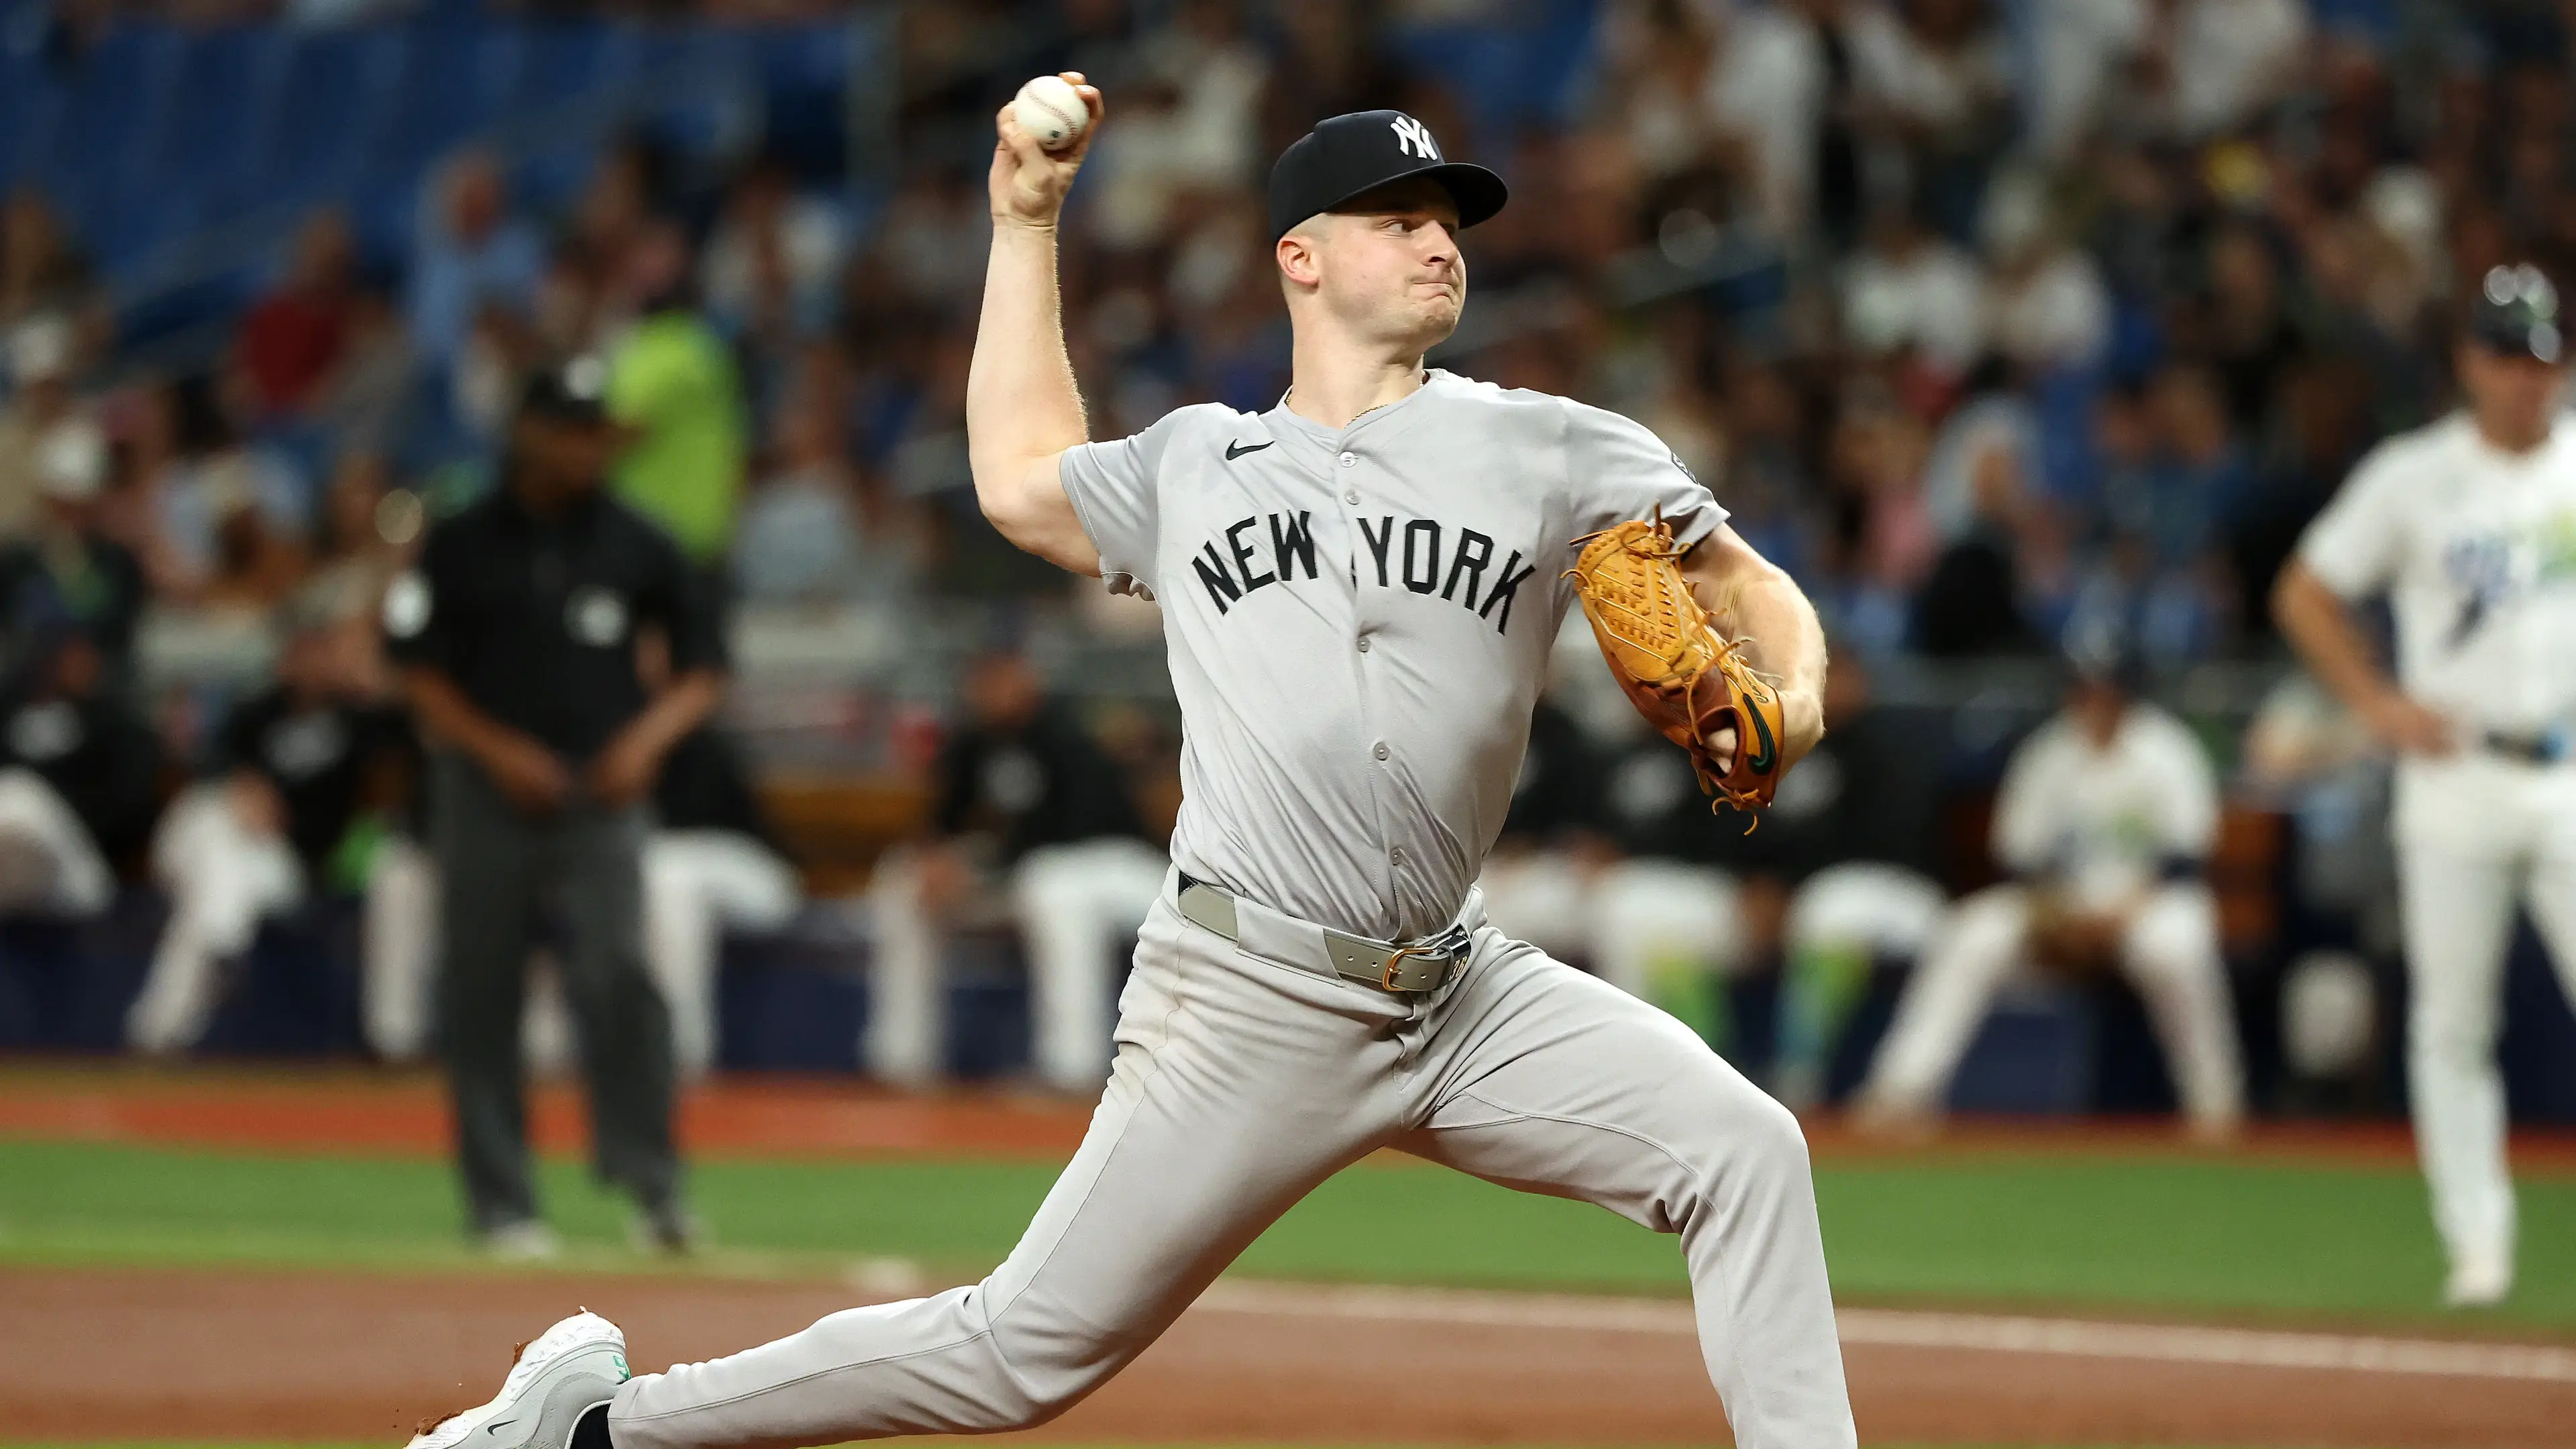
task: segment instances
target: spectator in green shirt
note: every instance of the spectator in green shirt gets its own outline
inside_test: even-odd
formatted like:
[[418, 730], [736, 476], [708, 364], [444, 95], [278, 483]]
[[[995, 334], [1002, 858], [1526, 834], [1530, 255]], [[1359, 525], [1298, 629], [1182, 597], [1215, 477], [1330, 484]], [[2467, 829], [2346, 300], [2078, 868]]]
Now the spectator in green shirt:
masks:
[[723, 558], [730, 544], [744, 483], [747, 443], [737, 366], [725, 342], [698, 312], [687, 293], [688, 247], [677, 228], [665, 223], [649, 228], [633, 245], [625, 273], [633, 295], [643, 300], [642, 315], [611, 355], [607, 402], [611, 414], [634, 433], [634, 441], [617, 466], [614, 480], [618, 496], [664, 528], [698, 566], [712, 567]]

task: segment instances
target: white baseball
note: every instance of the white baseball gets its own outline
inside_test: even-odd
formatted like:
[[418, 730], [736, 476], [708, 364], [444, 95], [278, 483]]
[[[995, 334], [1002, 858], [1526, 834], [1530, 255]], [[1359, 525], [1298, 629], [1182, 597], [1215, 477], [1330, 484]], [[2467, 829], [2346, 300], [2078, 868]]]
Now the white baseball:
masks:
[[1018, 125], [1049, 152], [1062, 151], [1076, 143], [1091, 120], [1086, 105], [1073, 86], [1057, 75], [1043, 75], [1026, 82], [1013, 101], [1013, 116]]

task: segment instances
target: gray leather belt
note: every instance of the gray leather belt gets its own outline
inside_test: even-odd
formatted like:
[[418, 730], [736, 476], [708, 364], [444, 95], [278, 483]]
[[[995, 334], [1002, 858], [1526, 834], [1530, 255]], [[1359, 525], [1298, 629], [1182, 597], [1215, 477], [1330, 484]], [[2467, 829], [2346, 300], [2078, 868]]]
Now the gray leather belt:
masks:
[[1176, 871], [1175, 905], [1184, 918], [1259, 955], [1396, 994], [1432, 993], [1447, 985], [1466, 965], [1472, 948], [1470, 916], [1481, 918], [1480, 901], [1440, 933], [1399, 944], [1355, 936], [1294, 918], [1239, 899], [1222, 888]]

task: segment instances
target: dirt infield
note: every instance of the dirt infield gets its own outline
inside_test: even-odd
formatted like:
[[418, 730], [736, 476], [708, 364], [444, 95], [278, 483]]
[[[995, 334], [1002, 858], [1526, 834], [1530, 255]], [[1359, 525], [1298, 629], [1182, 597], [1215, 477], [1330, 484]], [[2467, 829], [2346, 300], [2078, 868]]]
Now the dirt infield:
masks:
[[[643, 1277], [409, 1277], [213, 1271], [0, 1270], [0, 1425], [28, 1440], [259, 1438], [399, 1442], [417, 1417], [479, 1401], [506, 1364], [510, 1344], [579, 1302], [625, 1324], [639, 1365], [706, 1357], [791, 1330], [866, 1296], [836, 1286]], [[1329, 1297], [1222, 1288], [1125, 1374], [1036, 1438], [1098, 1442], [1212, 1441], [1449, 1444], [1631, 1444], [1707, 1442], [1722, 1435], [1722, 1419], [1686, 1323], [1478, 1322], [1340, 1312]], [[1846, 1351], [1860, 1422], [1867, 1441], [2377, 1446], [2560, 1445], [2576, 1413], [2576, 1382], [2120, 1358], [1859, 1342]]]

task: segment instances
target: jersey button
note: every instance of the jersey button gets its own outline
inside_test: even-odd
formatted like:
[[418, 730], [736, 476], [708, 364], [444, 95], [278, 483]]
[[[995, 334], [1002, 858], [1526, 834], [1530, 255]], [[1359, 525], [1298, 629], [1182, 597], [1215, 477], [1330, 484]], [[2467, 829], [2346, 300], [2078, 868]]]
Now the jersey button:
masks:
[[1357, 641], [1357, 647], [1360, 652], [1365, 653], [1370, 652], [1372, 646], [1370, 637], [1362, 634]]
[[1355, 490], [1347, 490], [1344, 495], [1345, 503], [1356, 506], [1360, 501], [1360, 494]]
[[1358, 460], [1356, 453], [1344, 450], [1339, 456], [1339, 464], [1346, 468], [1355, 466]]
[[1385, 743], [1381, 742], [1374, 746], [1373, 752], [1374, 758], [1380, 761], [1386, 761], [1390, 756], [1390, 749]]
[[1399, 846], [1393, 848], [1390, 853], [1390, 857], [1393, 863], [1402, 864], [1406, 857], [1404, 849]]

